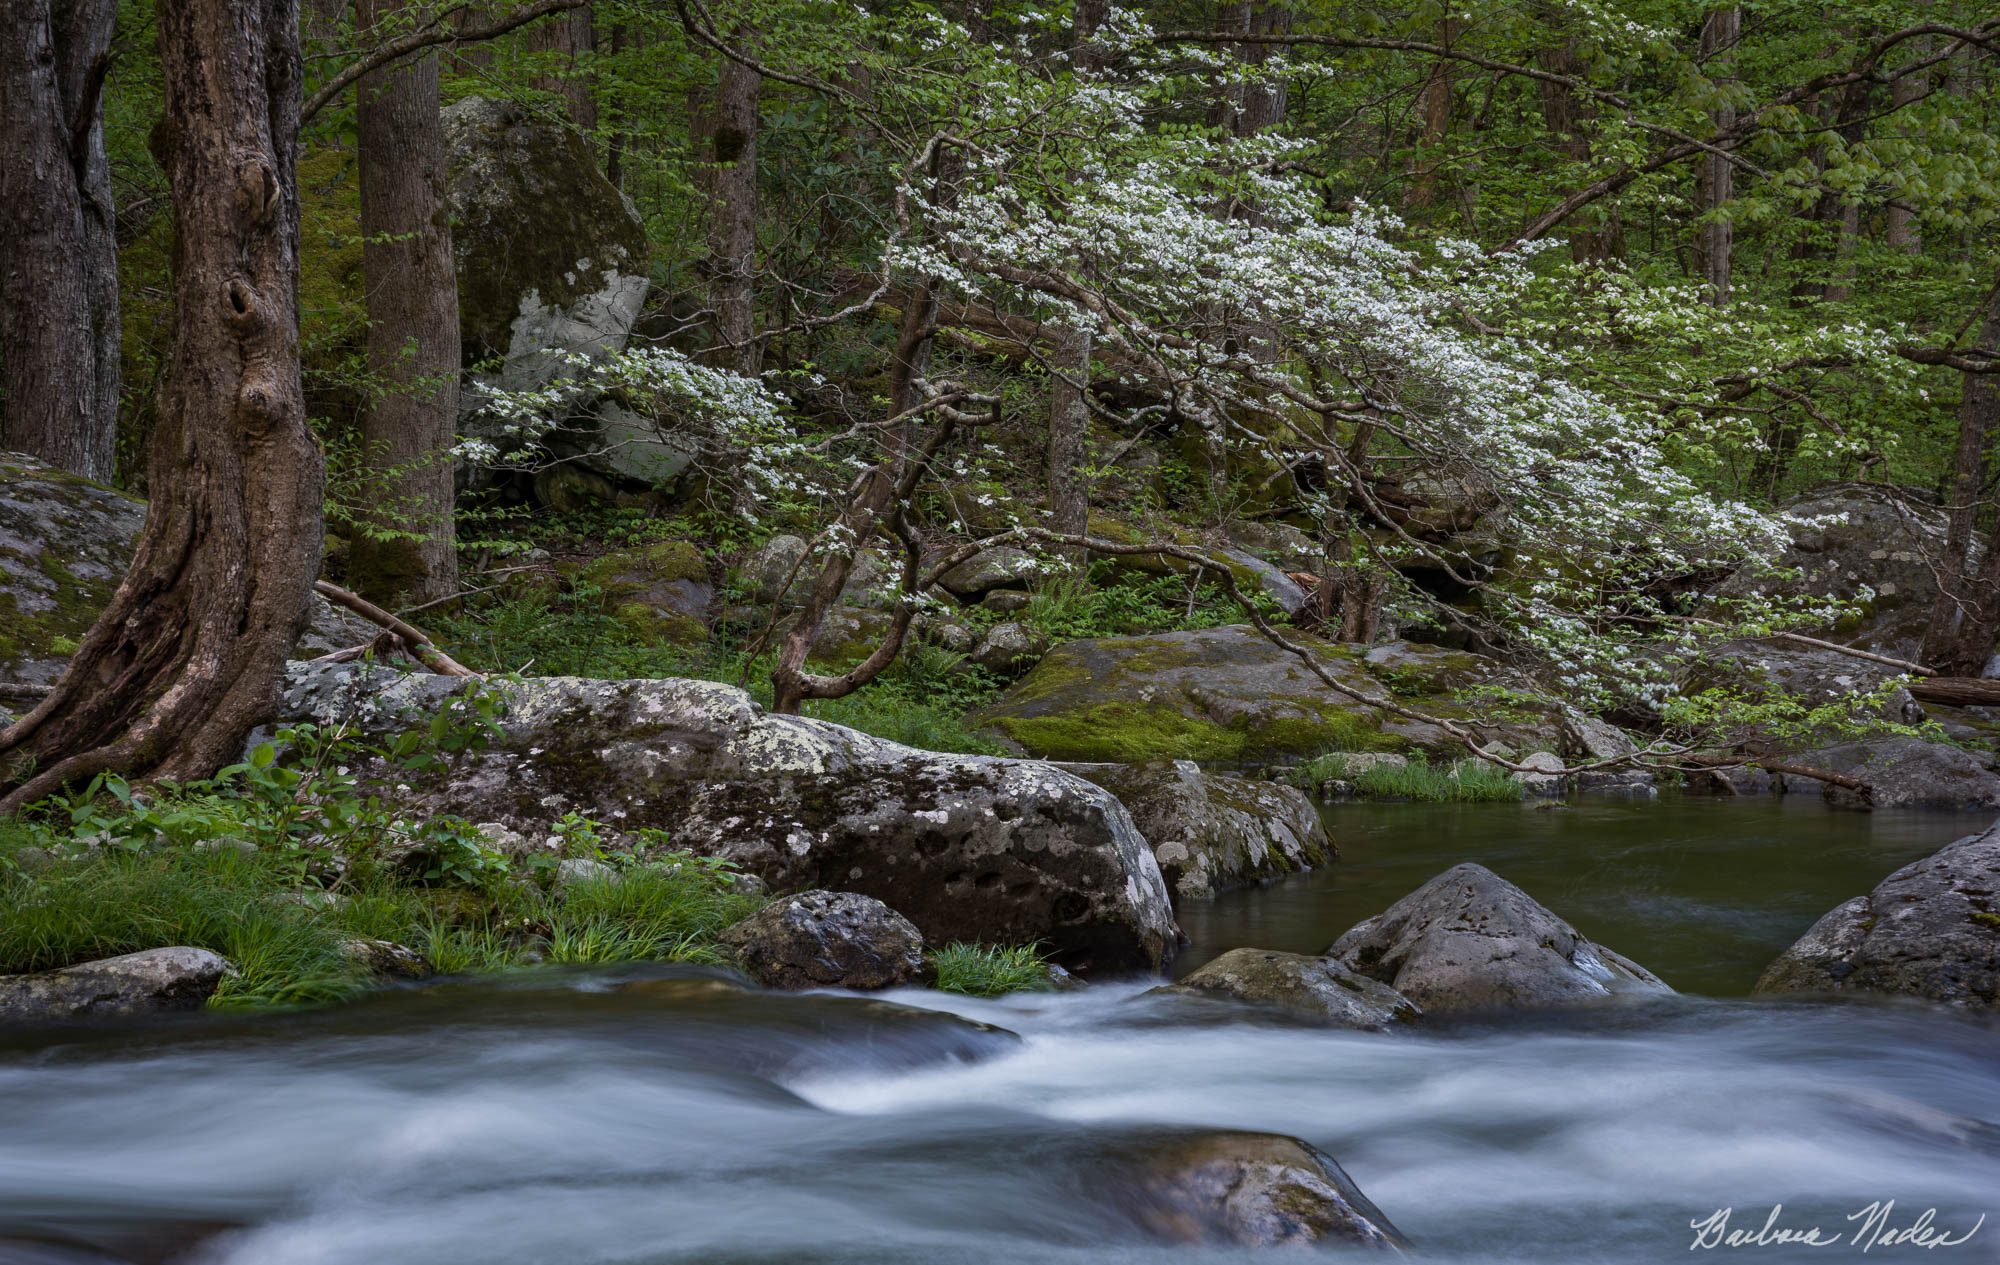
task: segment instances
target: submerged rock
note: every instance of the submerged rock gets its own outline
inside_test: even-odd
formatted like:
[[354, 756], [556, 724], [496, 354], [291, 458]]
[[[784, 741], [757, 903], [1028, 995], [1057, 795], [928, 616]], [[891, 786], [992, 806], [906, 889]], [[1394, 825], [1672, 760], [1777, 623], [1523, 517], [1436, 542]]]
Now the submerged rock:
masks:
[[25, 1023], [124, 1017], [152, 1013], [201, 1009], [231, 968], [227, 960], [209, 950], [178, 946], [150, 950], [80, 964], [44, 973], [0, 977], [0, 1022]]
[[1174, 984], [1154, 993], [1225, 997], [1279, 1009], [1297, 1018], [1334, 1027], [1377, 1031], [1422, 1017], [1421, 1009], [1386, 983], [1357, 974], [1338, 960], [1243, 947], [1224, 954]]
[[1954, 842], [1931, 856], [1895, 871], [1867, 895], [1847, 901], [1824, 916], [1766, 970], [1754, 990], [1764, 994], [1806, 992], [1906, 995], [1958, 1007], [2000, 1009], [2000, 828]]
[[739, 962], [750, 975], [769, 986], [788, 989], [831, 987], [870, 990], [893, 987], [918, 980], [923, 970], [923, 938], [915, 925], [879, 900], [854, 893], [814, 890], [784, 898], [721, 933], [721, 943], [735, 950]]
[[[30, 456], [0, 452], [0, 682], [37, 686], [53, 685], [76, 646], [111, 598], [129, 565], [146, 511], [145, 502], [49, 466]], [[380, 631], [312, 594], [311, 621], [293, 653], [305, 658], [364, 643]]]
[[[1457, 748], [1456, 742], [1436, 726], [1403, 720], [1371, 704], [1403, 696], [1416, 708], [1449, 717], [1490, 719], [1492, 708], [1469, 708], [1453, 692], [1500, 677], [1498, 665], [1470, 653], [1402, 644], [1366, 650], [1293, 633], [1336, 680], [1366, 702], [1331, 689], [1294, 655], [1274, 645], [1250, 625], [1236, 625], [1145, 636], [1078, 640], [1057, 646], [995, 703], [970, 719], [994, 727], [1033, 755], [1060, 760], [1135, 762], [1164, 757], [1223, 761], [1347, 750], [1426, 747]], [[1553, 720], [1502, 723], [1493, 731], [1517, 750], [1555, 746], [1561, 735]]]
[[1331, 1156], [1296, 1138], [1273, 1134], [1228, 1131], [1160, 1139], [1149, 1144], [1129, 1188], [1116, 1192], [1148, 1234], [1168, 1242], [1256, 1247], [1339, 1245], [1394, 1251], [1408, 1243], [1359, 1189]]
[[1335, 853], [1317, 809], [1305, 793], [1287, 785], [1204, 772], [1190, 760], [1138, 764], [1077, 763], [1061, 766], [1113, 792], [1130, 811], [1178, 899], [1205, 899], [1226, 888], [1306, 870], [1328, 862]]
[[1516, 887], [1480, 865], [1466, 863], [1443, 872], [1380, 914], [1348, 930], [1327, 952], [1358, 973], [1390, 985], [1431, 1015], [1571, 1005], [1628, 993], [1669, 993], [1673, 990], [1645, 968], [1589, 940]]
[[1066, 966], [1098, 970], [1155, 970], [1171, 955], [1176, 936], [1166, 886], [1149, 848], [1116, 797], [1084, 780], [1037, 762], [927, 753], [814, 719], [767, 714], [741, 689], [704, 681], [553, 678], [483, 683], [355, 665], [300, 665], [289, 675], [280, 720], [348, 721], [379, 737], [409, 729], [473, 689], [493, 692], [505, 710], [492, 741], [461, 756], [453, 768], [414, 776], [397, 766], [363, 763], [356, 772], [377, 786], [408, 783], [397, 802], [543, 838], [566, 811], [587, 814], [622, 832], [664, 829], [677, 847], [731, 860], [779, 890], [825, 887], [891, 900], [929, 939], [1008, 944], [1041, 942]]

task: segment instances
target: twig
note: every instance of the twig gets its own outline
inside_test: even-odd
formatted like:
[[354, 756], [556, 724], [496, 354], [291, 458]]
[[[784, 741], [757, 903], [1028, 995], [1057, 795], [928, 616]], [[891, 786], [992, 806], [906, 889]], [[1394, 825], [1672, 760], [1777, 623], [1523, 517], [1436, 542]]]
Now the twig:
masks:
[[328, 599], [369, 621], [396, 634], [415, 657], [434, 672], [452, 677], [478, 678], [482, 675], [463, 666], [439, 649], [421, 630], [354, 593], [325, 581], [315, 581], [315, 589]]

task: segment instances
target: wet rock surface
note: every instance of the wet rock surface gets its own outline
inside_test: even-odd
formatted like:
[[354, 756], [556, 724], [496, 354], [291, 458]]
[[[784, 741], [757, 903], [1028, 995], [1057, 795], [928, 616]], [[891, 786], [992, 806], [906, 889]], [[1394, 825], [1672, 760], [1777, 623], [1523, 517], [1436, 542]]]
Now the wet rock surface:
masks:
[[1159, 1139], [1146, 1147], [1120, 1196], [1150, 1235], [1168, 1242], [1263, 1247], [1326, 1245], [1392, 1251], [1407, 1245], [1405, 1240], [1329, 1155], [1296, 1138], [1252, 1132], [1219, 1132]]
[[783, 898], [721, 933], [720, 942], [734, 950], [739, 963], [752, 976], [768, 986], [787, 989], [831, 987], [873, 991], [918, 981], [923, 971], [923, 938], [915, 926], [881, 901], [854, 893], [814, 890]]
[[1327, 952], [1357, 973], [1389, 985], [1432, 1015], [1546, 1008], [1600, 1001], [1619, 994], [1667, 994], [1673, 991], [1647, 969], [1591, 941], [1518, 888], [1480, 865], [1465, 863], [1445, 871], [1384, 911], [1347, 931]]
[[1846, 993], [1908, 996], [1963, 1008], [2000, 1009], [2000, 829], [1957, 841], [1929, 857], [1895, 871], [1867, 895], [1854, 898], [1831, 910], [1776, 960], [1757, 983], [1757, 993]]
[[1161, 994], [1219, 997], [1270, 1007], [1302, 1020], [1331, 1027], [1378, 1031], [1422, 1017], [1420, 1008], [1392, 988], [1374, 979], [1357, 974], [1338, 960], [1250, 948], [1228, 951], [1171, 986], [1154, 991]]

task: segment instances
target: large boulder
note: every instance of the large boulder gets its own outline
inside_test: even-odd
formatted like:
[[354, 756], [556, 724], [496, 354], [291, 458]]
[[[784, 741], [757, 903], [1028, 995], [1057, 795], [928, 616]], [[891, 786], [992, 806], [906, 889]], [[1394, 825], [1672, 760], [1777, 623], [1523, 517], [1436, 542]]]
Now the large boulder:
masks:
[[715, 595], [706, 563], [696, 548], [686, 542], [666, 541], [604, 554], [584, 566], [575, 576], [576, 582], [594, 592], [608, 614], [644, 641], [691, 645], [707, 639], [707, 620]]
[[1619, 994], [1666, 994], [1673, 990], [1645, 968], [1589, 940], [1516, 887], [1480, 865], [1466, 863], [1443, 872], [1378, 915], [1350, 928], [1327, 952], [1357, 973], [1390, 985], [1431, 1015], [1554, 1007], [1597, 1001]]
[[0, 976], [0, 1023], [19, 1024], [122, 1017], [154, 1013], [201, 1009], [229, 971], [229, 963], [218, 954], [199, 948], [179, 946], [142, 951], [38, 974]]
[[[1996, 772], [1994, 754], [1905, 736], [1845, 743], [1795, 757], [1797, 763], [1855, 777], [1869, 787], [1867, 801], [1873, 807], [1972, 810], [2000, 810], [2000, 772]], [[1798, 774], [1785, 774], [1783, 783], [1788, 790], [1818, 789], [1828, 799], [1843, 803], [1852, 799], [1851, 790]]]
[[2000, 827], [1955, 842], [1931, 856], [1897, 870], [1866, 895], [1849, 900], [1824, 916], [1768, 968], [1755, 987], [1758, 993], [1858, 993], [1915, 996], [1955, 1007], [2000, 1009]]
[[[602, 175], [585, 141], [572, 130], [538, 117], [517, 103], [472, 96], [443, 111], [465, 364], [487, 367], [464, 394], [463, 433], [506, 450], [513, 445], [509, 418], [483, 413], [484, 386], [513, 391], [536, 390], [576, 373], [571, 357], [600, 358], [626, 348], [649, 290], [649, 252], [643, 221], [626, 197]], [[562, 408], [561, 424], [543, 441], [550, 451], [620, 478], [653, 485], [678, 475], [698, 452], [699, 442], [597, 393], [581, 389]]]
[[[0, 452], [0, 682], [39, 688], [54, 683], [81, 637], [109, 601], [130, 562], [144, 518], [146, 503], [20, 454]], [[334, 607], [316, 593], [311, 596], [311, 623], [293, 653], [308, 658], [368, 641], [380, 630]]]
[[491, 691], [503, 712], [491, 742], [465, 753], [452, 768], [414, 777], [399, 767], [362, 763], [356, 772], [374, 784], [407, 783], [401, 801], [540, 837], [567, 811], [587, 814], [618, 830], [662, 829], [675, 847], [729, 859], [780, 891], [822, 886], [890, 900], [929, 940], [1045, 944], [1065, 965], [1101, 970], [1154, 970], [1170, 956], [1176, 939], [1166, 885], [1145, 841], [1116, 797], [1079, 778], [1036, 762], [928, 753], [812, 719], [768, 714], [739, 689], [718, 683], [675, 679], [611, 681], [559, 678], [484, 683], [349, 665], [312, 665], [290, 674], [281, 713], [286, 720], [349, 721], [365, 733], [384, 736], [424, 722], [462, 694]]
[[1207, 773], [1189, 760], [1139, 764], [1077, 763], [1062, 766], [1114, 793], [1129, 809], [1178, 899], [1206, 899], [1222, 889], [1306, 870], [1331, 860], [1334, 850], [1317, 809], [1306, 793], [1285, 784]]
[[1392, 1251], [1408, 1245], [1404, 1237], [1362, 1193], [1333, 1157], [1296, 1138], [1252, 1132], [1220, 1131], [1159, 1138], [1144, 1146], [1130, 1177], [1120, 1174], [1099, 1179], [1116, 1187], [1112, 1197], [1129, 1209], [1148, 1233], [1170, 1242], [1255, 1247], [1333, 1245]]
[[1334, 959], [1241, 947], [1224, 954], [1156, 993], [1220, 997], [1273, 1008], [1296, 1018], [1326, 1026], [1375, 1031], [1422, 1017], [1419, 1007], [1387, 984], [1358, 974]]
[[917, 981], [923, 972], [923, 938], [914, 924], [879, 900], [850, 892], [812, 890], [781, 899], [722, 933], [720, 942], [734, 950], [740, 966], [761, 982], [772, 987], [792, 989], [831, 987], [868, 990], [888, 988]]
[[[1233, 625], [1155, 635], [1081, 640], [1058, 645], [995, 703], [970, 719], [996, 729], [1031, 754], [1058, 760], [1133, 762], [1164, 758], [1228, 761], [1315, 754], [1326, 749], [1454, 748], [1456, 744], [1439, 727], [1405, 720], [1328, 687], [1295, 656], [1273, 644], [1250, 625]], [[1431, 714], [1477, 722], [1498, 739], [1522, 750], [1558, 745], [1561, 733], [1552, 720], [1503, 716], [1500, 709], [1459, 700], [1458, 689], [1501, 679], [1496, 665], [1473, 654], [1405, 644], [1367, 648], [1333, 643], [1293, 632], [1335, 679], [1367, 701], [1401, 699]]]
[[1760, 593], [1813, 597], [1828, 596], [1862, 603], [1862, 614], [1834, 634], [1841, 642], [1902, 658], [1912, 658], [1922, 640], [1938, 590], [1937, 568], [1943, 559], [1946, 523], [1943, 511], [1873, 485], [1845, 484], [1821, 489], [1798, 498], [1783, 507], [1782, 515], [1793, 522], [1793, 545], [1768, 565], [1747, 566], [1717, 586], [1717, 594], [1726, 597]]
[[946, 572], [938, 581], [941, 587], [962, 601], [973, 603], [995, 590], [1028, 588], [1035, 578], [1048, 570], [1048, 564], [1025, 550], [1012, 546], [998, 546], [987, 549]]

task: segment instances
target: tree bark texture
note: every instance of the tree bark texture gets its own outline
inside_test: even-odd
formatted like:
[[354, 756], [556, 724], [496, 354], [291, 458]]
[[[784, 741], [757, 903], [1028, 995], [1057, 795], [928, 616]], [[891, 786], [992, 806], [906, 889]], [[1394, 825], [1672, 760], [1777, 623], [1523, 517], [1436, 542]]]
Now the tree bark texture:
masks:
[[[1709, 301], [1719, 307], [1727, 304], [1730, 293], [1734, 226], [1716, 213], [1733, 198], [1733, 165], [1721, 155], [1705, 153], [1695, 163], [1697, 212], [1704, 218], [1697, 227], [1693, 254], [1695, 275], [1707, 285]], [[1712, 11], [1705, 20], [1700, 37], [1700, 56], [1711, 80], [1722, 84], [1730, 78], [1728, 66], [1740, 34], [1740, 8], [1730, 5]], [[1725, 132], [1737, 122], [1735, 106], [1724, 104], [1711, 111], [1711, 119], [1717, 135]]]
[[[1944, 557], [1938, 564], [1940, 586], [1918, 659], [1944, 676], [1980, 677], [2000, 635], [2000, 520], [1990, 529], [1985, 555], [1975, 567], [1969, 556], [1984, 505], [1988, 448], [2000, 423], [2000, 375], [1964, 373]], [[1984, 350], [2000, 349], [2000, 288], [1990, 296], [1977, 343]]]
[[113, 473], [119, 387], [119, 325], [114, 213], [102, 127], [101, 97], [116, 16], [116, 0], [8, 0], [0, 5], [0, 389], [0, 447], [26, 452], [88, 479], [109, 480]]
[[157, 11], [165, 116], [154, 143], [173, 195], [176, 323], [149, 454], [152, 498], [130, 569], [51, 694], [0, 737], [0, 813], [76, 781], [110, 770], [141, 778], [203, 777], [239, 754], [247, 731], [272, 713], [287, 652], [306, 622], [322, 536], [323, 463], [304, 416], [298, 348], [298, 206], [295, 165], [301, 87], [297, 0], [159, 0]]
[[[1596, 112], [1575, 89], [1564, 83], [1538, 82], [1544, 120], [1557, 152], [1586, 170], [1594, 158], [1589, 132]], [[1624, 246], [1622, 224], [1615, 204], [1604, 208], [1601, 226], [1595, 229], [1571, 228], [1570, 233], [1572, 256], [1578, 263], [1600, 263], [1622, 258]], [[1538, 59], [1544, 70], [1572, 78], [1582, 78], [1585, 68], [1574, 39], [1543, 50]]]
[[[430, 50], [363, 77], [357, 86], [360, 204], [368, 333], [366, 354], [374, 390], [361, 416], [360, 433], [370, 498], [351, 548], [350, 582], [364, 597], [391, 608], [444, 598], [459, 588], [453, 525], [452, 447], [457, 420], [461, 358], [460, 322], [447, 199], [448, 166], [440, 113], [438, 51]], [[404, 7], [404, 0], [357, 0], [357, 24], [367, 32]]]
[[[1051, 528], [1056, 532], [1079, 536], [1086, 533], [1088, 518], [1088, 482], [1083, 467], [1087, 443], [1089, 411], [1086, 395], [1090, 380], [1092, 337], [1089, 330], [1064, 330], [1056, 341], [1051, 354], [1050, 433], [1047, 477], [1051, 512]], [[1069, 547], [1063, 551], [1073, 565], [1080, 566], [1087, 560], [1087, 550]]]
[[710, 138], [711, 175], [710, 284], [718, 340], [725, 345], [724, 361], [739, 372], [753, 375], [760, 367], [759, 349], [753, 341], [756, 256], [758, 107], [761, 77], [748, 68], [724, 57], [719, 65], [714, 117]]
[[548, 68], [534, 80], [536, 87], [562, 97], [572, 121], [587, 135], [596, 131], [598, 115], [583, 62], [595, 47], [592, 13], [588, 6], [548, 17], [530, 27], [529, 48], [543, 55]]

